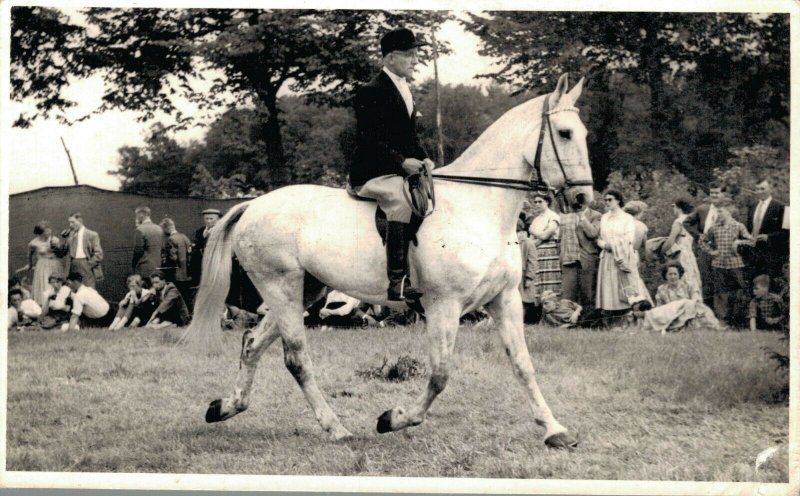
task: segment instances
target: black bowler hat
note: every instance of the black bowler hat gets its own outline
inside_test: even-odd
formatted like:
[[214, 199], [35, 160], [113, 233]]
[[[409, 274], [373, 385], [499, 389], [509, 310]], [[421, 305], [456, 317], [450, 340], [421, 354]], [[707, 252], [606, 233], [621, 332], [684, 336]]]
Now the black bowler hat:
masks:
[[380, 42], [382, 55], [385, 56], [394, 51], [403, 51], [429, 44], [423, 41], [417, 41], [414, 34], [411, 30], [404, 28], [400, 28], [388, 32], [382, 37]]

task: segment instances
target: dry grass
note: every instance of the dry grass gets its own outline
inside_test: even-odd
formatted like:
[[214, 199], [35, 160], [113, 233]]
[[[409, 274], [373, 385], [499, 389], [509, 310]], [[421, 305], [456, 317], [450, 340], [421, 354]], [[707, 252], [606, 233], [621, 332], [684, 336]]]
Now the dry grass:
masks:
[[425, 360], [424, 339], [418, 327], [308, 333], [319, 384], [356, 439], [342, 443], [329, 443], [283, 363], [281, 347], [274, 344], [262, 358], [250, 410], [226, 422], [208, 425], [202, 420], [208, 401], [229, 394], [238, 367], [239, 333], [225, 333], [226, 355], [217, 359], [195, 356], [173, 344], [180, 331], [111, 333], [95, 329], [75, 334], [26, 333], [9, 335], [7, 470], [429, 476], [464, 477], [691, 480], [787, 482], [785, 449], [756, 473], [754, 463], [757, 453], [788, 439], [788, 408], [772, 401], [784, 380], [760, 347], [780, 345], [776, 333], [687, 333], [672, 335], [605, 333], [527, 328], [527, 335], [540, 385], [556, 416], [578, 436], [582, 444], [576, 452], [551, 452], [543, 446], [541, 430], [534, 424], [520, 387], [515, 383], [496, 334], [479, 325], [461, 328], [451, 380], [423, 425], [397, 434], [377, 435], [375, 421], [382, 411], [399, 404], [408, 405], [426, 384], [424, 376], [399, 383], [359, 377], [356, 373], [405, 356]]

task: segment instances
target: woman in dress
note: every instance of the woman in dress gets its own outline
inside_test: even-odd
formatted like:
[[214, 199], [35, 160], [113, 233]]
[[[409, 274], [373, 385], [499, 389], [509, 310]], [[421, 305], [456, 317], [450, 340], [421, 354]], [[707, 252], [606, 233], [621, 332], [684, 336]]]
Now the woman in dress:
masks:
[[641, 255], [644, 251], [649, 229], [645, 223], [641, 219], [647, 208], [647, 204], [644, 202], [639, 200], [635, 200], [626, 203], [623, 210], [634, 218], [635, 231], [633, 244], [633, 248], [637, 255], [637, 259], [641, 261]]
[[670, 233], [664, 243], [663, 248], [664, 253], [669, 254], [677, 254], [676, 259], [683, 268], [682, 280], [691, 286], [702, 295], [702, 285], [697, 261], [693, 252], [693, 238], [685, 228], [683, 222], [686, 218], [694, 209], [690, 202], [685, 199], [679, 199], [674, 203], [673, 208], [676, 218], [672, 225]]
[[606, 211], [601, 218], [598, 245], [601, 249], [597, 286], [596, 307], [609, 316], [625, 313], [631, 308], [632, 304], [638, 301], [648, 301], [652, 305], [652, 300], [638, 272], [638, 258], [633, 248], [636, 232], [635, 222], [632, 216], [622, 210], [624, 198], [620, 192], [610, 189], [604, 196]]
[[643, 315], [635, 315], [643, 319], [645, 329], [651, 328], [663, 332], [687, 329], [721, 329], [719, 322], [710, 308], [702, 302], [702, 294], [698, 289], [686, 281], [684, 270], [680, 263], [673, 261], [662, 267], [661, 273], [662, 277], [666, 282], [659, 286], [656, 295], [656, 307], [648, 310]]
[[536, 269], [534, 281], [537, 298], [541, 296], [544, 291], [552, 291], [557, 294], [561, 294], [561, 273], [560, 256], [558, 240], [560, 223], [560, 216], [549, 208], [549, 199], [546, 193], [538, 192], [533, 195], [532, 203], [535, 216], [529, 228], [529, 233], [536, 248]]
[[45, 291], [49, 289], [49, 279], [52, 274], [62, 272], [62, 263], [56, 253], [60, 246], [59, 237], [53, 236], [50, 224], [44, 220], [36, 224], [33, 231], [36, 237], [29, 242], [29, 249], [28, 264], [23, 269], [28, 270], [33, 269], [32, 286], [32, 298], [42, 307], [45, 303]]

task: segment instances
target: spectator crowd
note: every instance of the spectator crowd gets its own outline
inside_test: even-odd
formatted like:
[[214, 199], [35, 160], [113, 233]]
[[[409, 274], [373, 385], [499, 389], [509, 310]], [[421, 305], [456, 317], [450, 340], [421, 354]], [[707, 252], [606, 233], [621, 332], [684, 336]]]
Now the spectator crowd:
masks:
[[[685, 329], [728, 329], [779, 330], [788, 325], [789, 294], [788, 277], [788, 211], [784, 205], [771, 197], [772, 183], [766, 178], [753, 187], [759, 201], [744, 212], [744, 224], [727, 188], [712, 183], [707, 202], [695, 207], [688, 199], [676, 198], [672, 207], [674, 218], [666, 236], [648, 238], [650, 228], [641, 220], [648, 207], [643, 201], [626, 201], [621, 193], [612, 189], [602, 194], [603, 213], [579, 199], [562, 214], [552, 210], [548, 193], [534, 193], [524, 205], [516, 227], [524, 267], [520, 287], [527, 322], [562, 327], [610, 328], [629, 325], [664, 332]], [[214, 208], [203, 211], [203, 224], [191, 238], [178, 230], [174, 220], [165, 217], [156, 225], [147, 206], [136, 208], [131, 272], [127, 279], [127, 293], [118, 303], [110, 303], [95, 289], [103, 277], [103, 251], [99, 234], [85, 226], [80, 212], [68, 216], [69, 227], [56, 236], [46, 220], [35, 225], [26, 263], [9, 281], [9, 328], [23, 329], [29, 326], [60, 331], [76, 331], [83, 327], [107, 327], [112, 330], [136, 327], [160, 328], [187, 325], [191, 318], [191, 304], [201, 276], [203, 254], [210, 231], [222, 214]], [[326, 328], [402, 324], [416, 319], [412, 311], [398, 314], [381, 307], [368, 305], [339, 291], [330, 291], [327, 297], [307, 310], [305, 323]], [[221, 318], [225, 327], [250, 327], [268, 310], [263, 305], [253, 312], [228, 303]], [[645, 265], [659, 265], [661, 279], [652, 298], [640, 269]], [[479, 321], [486, 315], [478, 311], [466, 319]]]
[[[532, 203], [526, 203], [519, 217], [517, 228], [523, 263], [522, 293], [526, 323], [540, 322], [553, 326], [611, 328], [635, 324], [642, 328], [665, 332], [692, 328], [724, 329], [777, 330], [788, 325], [789, 299], [789, 259], [788, 212], [783, 204], [772, 198], [772, 184], [768, 178], [753, 185], [758, 202], [747, 210], [742, 224], [730, 190], [718, 184], [711, 184], [708, 202], [696, 207], [687, 199], [677, 197], [672, 206], [674, 217], [667, 236], [648, 238], [649, 228], [641, 220], [648, 206], [640, 200], [627, 202], [619, 191], [609, 190], [602, 195], [604, 213], [595, 210], [580, 199], [559, 215], [551, 210], [546, 193], [534, 194]], [[645, 265], [659, 265], [661, 278], [653, 299], [643, 278], [641, 268]]]

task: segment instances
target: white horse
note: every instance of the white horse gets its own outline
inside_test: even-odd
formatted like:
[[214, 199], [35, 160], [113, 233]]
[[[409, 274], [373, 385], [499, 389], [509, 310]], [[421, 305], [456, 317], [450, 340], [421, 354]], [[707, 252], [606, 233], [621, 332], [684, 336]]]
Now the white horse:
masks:
[[[205, 418], [208, 422], [223, 421], [247, 409], [258, 359], [276, 338], [282, 338], [285, 364], [301, 388], [322, 428], [335, 440], [352, 436], [331, 409], [316, 382], [307, 348], [303, 318], [304, 309], [319, 298], [326, 285], [373, 304], [386, 305], [386, 261], [384, 248], [374, 224], [375, 203], [352, 200], [344, 190], [312, 185], [288, 186], [232, 208], [215, 226], [208, 241], [203, 262], [203, 274], [192, 323], [184, 337], [189, 340], [220, 340], [220, 314], [229, 286], [232, 250], [271, 311], [251, 334], [244, 336], [240, 369], [232, 396], [211, 402]], [[460, 316], [484, 305], [494, 320], [515, 375], [524, 388], [536, 423], [544, 427], [547, 446], [572, 448], [578, 444], [554, 417], [538, 387], [523, 331], [523, 308], [518, 287], [521, 279], [521, 256], [516, 235], [516, 224], [526, 192], [482, 184], [466, 184], [436, 180], [436, 212], [425, 220], [417, 235], [419, 246], [412, 246], [409, 257], [415, 283], [424, 295], [420, 300], [425, 309], [430, 371], [428, 385], [411, 407], [395, 407], [378, 417], [378, 432], [396, 431], [422, 423], [430, 406], [448, 382]], [[586, 145], [586, 130], [574, 105], [581, 92], [583, 79], [568, 93], [567, 75], [561, 77], [553, 94], [536, 97], [512, 109], [495, 122], [454, 163], [436, 170], [434, 174], [528, 181], [536, 164], [541, 164], [540, 180], [561, 191], [571, 202], [579, 192], [592, 200], [591, 176]], [[547, 97], [550, 110], [542, 112]]]

